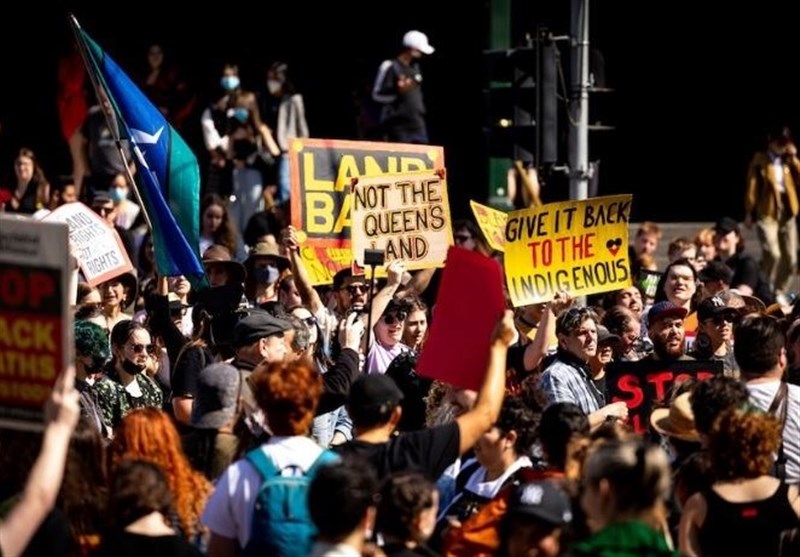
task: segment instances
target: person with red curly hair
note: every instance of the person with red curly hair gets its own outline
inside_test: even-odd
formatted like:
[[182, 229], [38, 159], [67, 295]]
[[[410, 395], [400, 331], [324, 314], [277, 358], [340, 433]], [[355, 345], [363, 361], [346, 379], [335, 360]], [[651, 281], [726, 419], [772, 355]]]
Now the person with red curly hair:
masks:
[[169, 487], [174, 499], [175, 522], [173, 526], [181, 532], [186, 538], [202, 547], [207, 536], [206, 530], [200, 523], [200, 515], [213, 488], [212, 484], [200, 473], [192, 468], [183, 450], [180, 437], [170, 417], [162, 410], [152, 407], [135, 408], [122, 419], [110, 447], [112, 471], [122, 461], [128, 459], [150, 461], [160, 466], [166, 475]]
[[[272, 437], [258, 448], [283, 476], [304, 475], [323, 453], [323, 449], [308, 436], [323, 388], [322, 376], [303, 360], [290, 363], [276, 362], [270, 364], [265, 362], [256, 367], [248, 380], [258, 406], [264, 412]], [[257, 495], [263, 479], [249, 458], [243, 458], [230, 465], [219, 479], [202, 516], [202, 522], [211, 532], [208, 550], [209, 557], [236, 555], [246, 546], [251, 537], [251, 527]]]

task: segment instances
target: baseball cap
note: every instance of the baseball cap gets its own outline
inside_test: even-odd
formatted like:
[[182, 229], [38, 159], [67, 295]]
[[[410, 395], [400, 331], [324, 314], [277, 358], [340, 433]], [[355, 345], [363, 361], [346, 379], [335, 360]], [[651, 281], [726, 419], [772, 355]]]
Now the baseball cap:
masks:
[[735, 308], [729, 307], [719, 296], [712, 296], [702, 300], [698, 306], [697, 311], [697, 316], [700, 321], [704, 321], [720, 314], [727, 314], [731, 316], [735, 319], [739, 317], [739, 313]]
[[235, 348], [246, 346], [262, 338], [277, 335], [283, 335], [284, 332], [292, 328], [291, 323], [277, 318], [265, 311], [261, 310], [252, 310], [248, 315], [237, 322], [234, 328], [233, 339], [233, 344]]
[[402, 392], [392, 378], [383, 374], [376, 373], [362, 375], [352, 384], [348, 399], [348, 404], [352, 407], [360, 408], [377, 407], [384, 405], [397, 405], [404, 397]]
[[426, 34], [416, 30], [411, 30], [406, 33], [403, 38], [403, 46], [409, 48], [418, 50], [425, 54], [429, 55], [433, 53], [435, 49], [430, 45]]
[[731, 283], [733, 276], [733, 270], [725, 263], [721, 261], [713, 260], [707, 263], [698, 273], [698, 277], [701, 282], [716, 281], [721, 281], [727, 284]]
[[722, 235], [726, 235], [731, 232], [735, 231], [740, 236], [740, 230], [739, 225], [737, 221], [730, 217], [723, 217], [717, 221], [714, 227], [715, 232]]
[[597, 345], [617, 343], [621, 340], [619, 336], [610, 332], [606, 327], [598, 323], [596, 327], [597, 331]]
[[230, 364], [220, 363], [215, 363], [202, 368], [197, 377], [196, 391], [192, 411], [191, 421], [193, 426], [202, 429], [216, 429], [230, 423], [236, 410], [241, 386], [241, 379], [239, 371]]
[[664, 318], [673, 317], [685, 318], [687, 314], [687, 310], [669, 301], [661, 301], [652, 306], [648, 313], [648, 325], [653, 325], [659, 320]]
[[543, 480], [520, 484], [514, 488], [509, 500], [508, 510], [509, 514], [519, 517], [532, 517], [557, 526], [564, 526], [572, 522], [572, 511], [569, 497], [564, 490], [551, 480]]

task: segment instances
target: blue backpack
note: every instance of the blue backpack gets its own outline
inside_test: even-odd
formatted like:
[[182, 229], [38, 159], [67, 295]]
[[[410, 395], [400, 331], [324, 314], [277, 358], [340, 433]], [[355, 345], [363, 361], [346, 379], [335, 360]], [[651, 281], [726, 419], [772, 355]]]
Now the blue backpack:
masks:
[[245, 458], [260, 474], [262, 482], [257, 494], [249, 541], [243, 551], [242, 556], [304, 556], [310, 554], [317, 530], [311, 519], [307, 499], [310, 483], [321, 466], [338, 461], [340, 457], [331, 451], [324, 450], [304, 475], [296, 476], [282, 476], [280, 471], [260, 447], [247, 453]]

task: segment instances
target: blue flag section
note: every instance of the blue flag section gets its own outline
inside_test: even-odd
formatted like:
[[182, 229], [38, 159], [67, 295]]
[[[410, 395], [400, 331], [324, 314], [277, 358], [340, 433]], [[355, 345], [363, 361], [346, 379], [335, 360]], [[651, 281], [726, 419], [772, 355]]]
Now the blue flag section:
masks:
[[199, 257], [199, 211], [200, 177], [197, 159], [186, 143], [145, 95], [111, 58], [80, 28], [76, 28], [77, 39], [82, 41], [88, 59], [89, 71], [94, 75], [101, 88], [100, 97], [107, 96], [108, 103], [114, 110], [119, 137], [128, 140], [135, 156], [142, 200], [151, 221], [157, 272], [163, 276], [185, 275], [196, 289], [206, 285], [204, 268]]

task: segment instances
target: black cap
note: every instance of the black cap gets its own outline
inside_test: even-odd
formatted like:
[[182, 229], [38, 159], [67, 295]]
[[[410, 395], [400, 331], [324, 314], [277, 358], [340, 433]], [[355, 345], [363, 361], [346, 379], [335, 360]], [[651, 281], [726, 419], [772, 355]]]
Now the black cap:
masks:
[[727, 306], [723, 300], [717, 296], [712, 296], [702, 300], [698, 306], [697, 311], [697, 316], [699, 321], [704, 321], [717, 315], [726, 313], [732, 317], [735, 321], [739, 317], [739, 313], [737, 309]]
[[597, 330], [597, 343], [598, 345], [619, 343], [621, 339], [618, 335], [611, 333], [604, 325], [599, 324], [596, 326]]
[[724, 262], [716, 260], [711, 260], [698, 273], [698, 277], [701, 282], [720, 281], [730, 285], [733, 277], [733, 270]]
[[292, 328], [291, 323], [277, 318], [262, 310], [251, 310], [248, 316], [244, 317], [235, 325], [233, 337], [233, 344], [235, 348], [249, 345], [260, 339], [274, 335], [278, 335], [282, 336], [284, 332]]
[[722, 235], [726, 235], [731, 232], [735, 232], [740, 236], [740, 230], [739, 225], [737, 221], [730, 217], [723, 217], [717, 221], [714, 227], [715, 232]]
[[572, 512], [570, 499], [566, 492], [551, 479], [521, 484], [514, 489], [509, 500], [508, 511], [512, 515], [519, 517], [530, 517], [541, 520], [554, 526], [564, 526], [572, 522]]
[[352, 407], [361, 408], [372, 408], [379, 407], [383, 405], [397, 405], [404, 397], [402, 392], [392, 378], [380, 373], [361, 375], [351, 386], [348, 400], [348, 404]]

